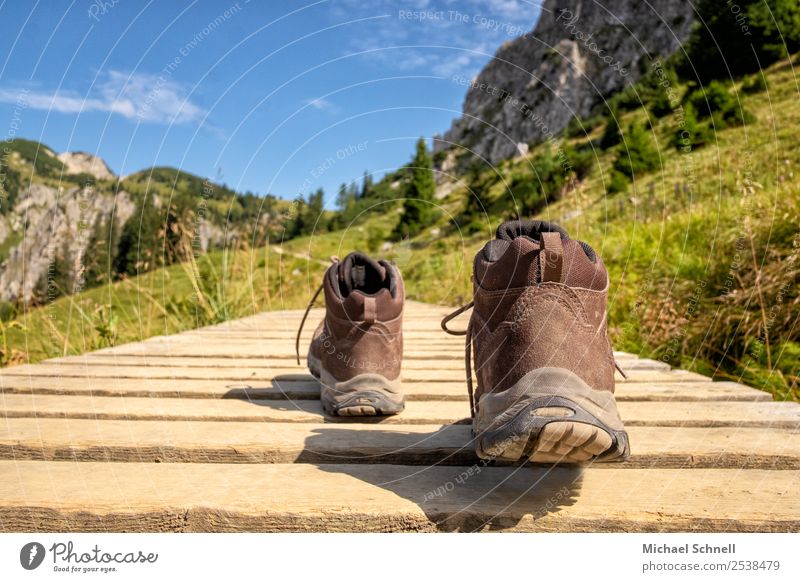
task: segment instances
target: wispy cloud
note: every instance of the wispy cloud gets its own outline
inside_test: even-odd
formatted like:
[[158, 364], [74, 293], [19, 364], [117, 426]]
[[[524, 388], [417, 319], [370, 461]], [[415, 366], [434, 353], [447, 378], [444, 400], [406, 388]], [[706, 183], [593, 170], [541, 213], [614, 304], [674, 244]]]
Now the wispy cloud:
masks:
[[307, 99], [306, 104], [313, 108], [317, 110], [324, 111], [329, 111], [334, 112], [338, 110], [336, 106], [331, 102], [323, 98], [318, 98], [314, 99], [308, 100]]
[[[351, 48], [354, 52], [369, 51], [364, 57], [384, 67], [388, 66], [401, 70], [427, 71], [437, 75], [449, 76], [458, 74], [470, 77], [477, 73], [501, 44], [530, 31], [538, 18], [542, 2], [537, 0], [405, 0], [401, 3], [388, 0], [342, 0], [337, 17], [341, 19], [381, 15], [385, 17], [369, 21], [371, 35], [356, 35]], [[430, 44], [448, 48], [429, 48]], [[401, 50], [390, 47], [404, 46]]]
[[541, 6], [542, 2], [537, 2], [517, 0], [482, 0], [483, 4], [488, 6], [491, 12], [504, 16], [509, 19], [526, 21], [530, 23], [530, 15], [534, 7]]
[[[77, 114], [93, 112], [102, 112], [119, 115], [129, 119], [146, 123], [189, 123], [199, 120], [205, 112], [202, 108], [187, 99], [187, 92], [183, 86], [169, 77], [144, 73], [125, 73], [113, 70], [108, 72], [91, 93], [83, 96], [71, 91], [52, 92], [29, 90], [25, 93], [26, 107], [68, 114]], [[0, 89], [0, 103], [15, 103], [19, 99], [20, 91]]]

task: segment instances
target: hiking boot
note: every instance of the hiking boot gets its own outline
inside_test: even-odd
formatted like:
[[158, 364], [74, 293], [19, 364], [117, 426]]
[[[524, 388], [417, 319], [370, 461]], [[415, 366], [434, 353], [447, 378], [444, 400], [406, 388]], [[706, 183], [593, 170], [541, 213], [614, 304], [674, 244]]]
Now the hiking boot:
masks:
[[376, 261], [362, 253], [353, 252], [342, 261], [335, 260], [325, 273], [323, 282], [309, 305], [298, 332], [296, 344], [299, 364], [299, 338], [308, 312], [322, 289], [325, 293], [326, 314], [314, 333], [309, 349], [307, 360], [309, 371], [321, 382], [321, 400], [323, 408], [329, 415], [348, 416], [364, 416], [396, 414], [404, 410], [404, 398], [401, 392], [400, 374], [403, 348], [402, 327], [402, 315], [404, 302], [404, 287], [399, 271], [393, 264], [382, 260]]
[[[606, 311], [609, 277], [601, 259], [588, 244], [570, 239], [565, 231], [554, 224], [541, 221], [509, 221], [500, 226], [495, 237], [475, 256], [473, 276], [474, 302], [445, 318], [441, 325], [448, 333], [447, 322], [470, 307], [474, 307], [467, 330], [467, 370], [477, 454], [483, 459], [552, 463], [623, 460], [629, 456], [628, 438], [618, 412], [614, 396], [615, 361], [607, 332]], [[474, 351], [477, 386], [473, 395], [470, 358]]]

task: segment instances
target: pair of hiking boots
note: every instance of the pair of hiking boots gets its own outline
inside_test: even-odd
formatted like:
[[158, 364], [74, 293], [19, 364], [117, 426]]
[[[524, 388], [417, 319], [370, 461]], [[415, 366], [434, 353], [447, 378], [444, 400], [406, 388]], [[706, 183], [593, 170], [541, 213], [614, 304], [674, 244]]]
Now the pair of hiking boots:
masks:
[[[623, 460], [629, 456], [629, 442], [614, 399], [615, 362], [607, 331], [606, 310], [609, 280], [602, 260], [588, 244], [571, 239], [558, 225], [541, 221], [508, 221], [499, 227], [495, 237], [476, 254], [473, 267], [473, 301], [443, 319], [442, 328], [450, 334], [466, 336], [465, 364], [476, 451], [481, 459], [551, 463]], [[330, 266], [302, 321], [324, 288], [326, 313], [313, 336], [307, 358], [309, 370], [321, 382], [321, 400], [326, 414], [342, 416], [394, 415], [405, 409], [400, 377], [403, 349], [402, 319], [404, 298], [403, 280], [395, 264], [355, 252]], [[451, 331], [447, 325], [450, 320], [472, 308], [466, 331]], [[474, 352], [476, 387], [472, 385], [472, 356]], [[300, 334], [297, 338], [298, 364]]]

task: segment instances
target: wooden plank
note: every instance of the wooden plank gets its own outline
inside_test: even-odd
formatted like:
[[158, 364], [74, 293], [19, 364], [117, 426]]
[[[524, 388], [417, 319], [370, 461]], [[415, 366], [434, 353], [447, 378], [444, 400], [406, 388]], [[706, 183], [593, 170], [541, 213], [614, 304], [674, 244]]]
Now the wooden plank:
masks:
[[[0, 424], [0, 459], [129, 462], [256, 463], [368, 463], [432, 465], [469, 465], [481, 462], [476, 456], [470, 427], [466, 425], [353, 425], [230, 422], [226, 423], [181, 421], [124, 421], [81, 419], [12, 419]], [[633, 446], [631, 459], [622, 466], [627, 468], [670, 467], [799, 470], [800, 466], [800, 431], [758, 428], [711, 428], [631, 427], [628, 432]], [[597, 466], [616, 468], [617, 464]]]
[[[107, 396], [198, 398], [289, 399], [319, 399], [319, 384], [310, 374], [302, 373], [281, 376], [277, 379], [261, 381], [248, 380], [240, 381], [198, 379], [154, 378], [145, 379], [93, 376], [88, 368], [82, 376], [7, 375], [0, 377], [0, 393], [13, 394], [61, 394]], [[616, 399], [623, 401], [771, 401], [771, 394], [732, 382], [652, 382], [618, 382], [616, 389]], [[405, 382], [402, 389], [409, 401], [451, 400], [465, 402], [468, 398], [465, 381]]]
[[471, 472], [463, 467], [338, 464], [283, 464], [83, 463], [24, 461], [1, 461], [0, 470], [0, 527], [5, 531], [465, 531], [494, 530], [549, 531], [796, 531], [800, 526], [800, 496], [797, 491], [799, 472], [714, 469], [581, 470], [570, 468], [508, 468], [475, 466]]
[[[183, 337], [189, 336], [207, 338], [213, 337], [228, 338], [268, 340], [284, 340], [295, 341], [297, 329], [283, 326], [266, 326], [262, 328], [248, 328], [244, 329], [208, 327], [185, 331], [175, 335]], [[450, 343], [463, 346], [465, 337], [446, 334], [439, 326], [419, 326], [413, 321], [404, 326], [403, 335], [405, 340], [411, 340], [438, 341], [442, 343]], [[304, 327], [300, 338], [307, 340], [312, 337], [318, 322], [313, 323], [309, 320]], [[161, 338], [172, 336], [154, 336]], [[615, 352], [618, 356], [623, 352]]]
[[[0, 379], [16, 376], [97, 377], [116, 378], [169, 379], [214, 379], [234, 381], [250, 381], [267, 382], [287, 376], [295, 376], [299, 373], [307, 373], [305, 368], [287, 360], [283, 360], [283, 366], [256, 368], [199, 368], [163, 366], [95, 365], [85, 366], [57, 363], [25, 365], [4, 369], [0, 372]], [[680, 370], [630, 370], [626, 382], [711, 382], [710, 378], [697, 374]], [[441, 382], [448, 381], [465, 382], [464, 369], [437, 369], [433, 365], [428, 369], [403, 369], [403, 382]], [[622, 377], [617, 374], [617, 381], [622, 382]]]
[[[28, 394], [0, 395], [3, 410], [8, 418], [32, 417], [47, 418], [87, 418], [110, 419], [234, 421], [253, 422], [321, 422], [325, 420], [319, 400], [283, 401], [271, 400], [145, 398], [32, 395]], [[757, 426], [800, 429], [800, 404], [778, 402], [670, 402], [619, 402], [620, 413], [628, 426]], [[381, 422], [389, 424], [435, 424], [468, 423], [468, 406], [463, 402], [436, 401], [428, 402], [407, 402], [406, 410], [402, 414], [380, 419], [327, 417], [328, 421], [345, 422]]]
[[[294, 361], [296, 356], [293, 346], [287, 345], [278, 348], [257, 342], [248, 342], [237, 345], [227, 342], [201, 342], [176, 345], [159, 345], [155, 343], [142, 342], [137, 344], [130, 344], [99, 350], [95, 354], [110, 355], [176, 357], [217, 358], [227, 358], [240, 359], [244, 358], [267, 359], [271, 361]], [[464, 352], [460, 349], [450, 351], [438, 350], [405, 350], [403, 357], [404, 364], [414, 360], [428, 361], [425, 367], [441, 369], [463, 370]], [[662, 374], [669, 374], [668, 366], [657, 363], [653, 365], [651, 360], [641, 365], [643, 369], [638, 369], [640, 365], [635, 363], [629, 368], [627, 360], [619, 363], [627, 374], [629, 369], [633, 376], [637, 376], [637, 372], [648, 371], [653, 373], [646, 376], [648, 381], [655, 380], [667, 381]], [[673, 371], [680, 373], [686, 381], [706, 381], [711, 379], [699, 374], [681, 370]], [[301, 353], [301, 357], [305, 357], [305, 348]]]
[[[102, 365], [186, 368], [266, 368], [287, 366], [285, 359], [274, 359], [266, 357], [217, 358], [213, 357], [111, 354], [86, 353], [82, 355], [51, 359], [41, 362], [40, 365], [60, 364], [86, 366]], [[463, 360], [445, 360], [441, 361], [408, 359], [403, 362], [403, 369], [408, 370], [464, 370]], [[632, 370], [669, 370], [669, 366], [665, 363], [647, 359], [630, 358], [621, 361], [621, 365], [626, 372]], [[12, 367], [8, 371], [15, 372]], [[305, 362], [305, 355], [301, 361]]]

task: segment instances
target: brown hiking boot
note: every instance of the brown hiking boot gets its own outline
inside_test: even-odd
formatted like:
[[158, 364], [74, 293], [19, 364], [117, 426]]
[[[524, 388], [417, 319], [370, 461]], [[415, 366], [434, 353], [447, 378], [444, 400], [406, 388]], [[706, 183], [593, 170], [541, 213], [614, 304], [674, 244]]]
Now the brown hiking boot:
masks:
[[[606, 311], [609, 277], [601, 259], [587, 244], [573, 240], [556, 224], [538, 221], [510, 221], [499, 226], [496, 237], [475, 256], [473, 278], [474, 302], [445, 318], [441, 325], [448, 333], [446, 322], [473, 305], [474, 309], [467, 330], [467, 370], [477, 454], [483, 459], [524, 460], [549, 463], [623, 460], [629, 456], [628, 439], [613, 396], [615, 363], [607, 332]], [[473, 396], [470, 365], [470, 350], [474, 351], [477, 387]]]
[[307, 314], [321, 290], [325, 291], [326, 315], [316, 330], [309, 348], [307, 361], [309, 370], [321, 382], [321, 399], [324, 410], [330, 415], [349, 416], [386, 415], [400, 413], [404, 408], [400, 377], [403, 345], [402, 330], [402, 314], [404, 302], [404, 288], [402, 279], [396, 266], [386, 261], [376, 261], [361, 253], [353, 252], [340, 262], [336, 260], [326, 272], [322, 284], [309, 305], [298, 332], [296, 344], [299, 364], [299, 339]]

